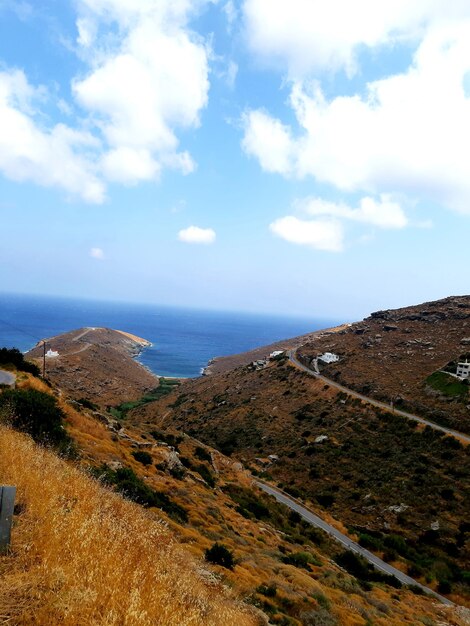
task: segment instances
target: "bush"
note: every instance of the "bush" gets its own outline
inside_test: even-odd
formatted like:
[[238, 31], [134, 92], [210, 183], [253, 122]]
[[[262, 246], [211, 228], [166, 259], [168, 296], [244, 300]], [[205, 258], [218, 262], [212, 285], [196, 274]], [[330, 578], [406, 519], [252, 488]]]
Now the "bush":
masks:
[[192, 470], [198, 473], [205, 482], [211, 487], [215, 487], [216, 483], [214, 477], [207, 467], [203, 464], [199, 464], [191, 467]]
[[33, 374], [35, 376], [40, 376], [40, 370], [38, 366], [25, 360], [23, 355], [18, 349], [14, 348], [10, 349], [4, 348], [0, 348], [0, 365], [13, 365], [18, 370]]
[[114, 471], [105, 464], [100, 467], [92, 470], [92, 474], [106, 484], [113, 486], [125, 497], [147, 508], [152, 507], [160, 508], [177, 521], [184, 523], [188, 521], [188, 516], [185, 509], [173, 501], [164, 493], [155, 491], [148, 486], [143, 480], [139, 478], [131, 468], [120, 468]]
[[206, 461], [210, 463], [212, 462], [212, 459], [210, 454], [207, 450], [200, 446], [195, 447], [194, 455], [202, 461]]
[[277, 588], [275, 584], [272, 584], [268, 585], [260, 585], [256, 590], [259, 594], [263, 595], [266, 597], [275, 597], [277, 594]]
[[151, 465], [153, 461], [151, 456], [148, 452], [142, 451], [135, 451], [131, 453], [135, 460], [141, 463], [146, 466]]
[[281, 558], [283, 563], [293, 565], [297, 567], [301, 567], [309, 570], [309, 564], [320, 566], [322, 563], [311, 554], [307, 552], [299, 552], [295, 553], [292, 553], [288, 555]]
[[219, 565], [228, 569], [232, 570], [235, 564], [234, 559], [233, 552], [227, 548], [223, 545], [216, 542], [210, 548], [205, 550], [205, 558], [208, 562]]
[[0, 396], [0, 416], [16, 429], [31, 435], [36, 442], [61, 448], [65, 450], [67, 446], [71, 446], [71, 441], [63, 426], [64, 415], [53, 396], [36, 390], [6, 390]]
[[437, 591], [442, 594], [447, 594], [451, 593], [452, 589], [451, 584], [448, 580], [443, 580], [439, 582]]

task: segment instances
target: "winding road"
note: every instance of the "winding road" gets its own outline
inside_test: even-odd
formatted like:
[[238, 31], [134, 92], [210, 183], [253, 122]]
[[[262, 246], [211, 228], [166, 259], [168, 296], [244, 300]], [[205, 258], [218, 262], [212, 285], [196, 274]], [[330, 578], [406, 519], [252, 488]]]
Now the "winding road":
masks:
[[312, 525], [324, 531], [347, 548], [363, 557], [377, 569], [385, 573], [394, 577], [405, 585], [419, 586], [426, 594], [432, 595], [437, 598], [446, 605], [453, 606], [453, 602], [398, 570], [355, 542], [306, 508], [293, 498], [280, 490], [256, 479], [256, 485], [266, 493], [272, 496], [278, 501], [300, 514], [302, 518]]
[[470, 443], [470, 436], [449, 428], [437, 424], [424, 418], [415, 415], [392, 407], [390, 405], [363, 395], [344, 386], [324, 376], [300, 362], [295, 355], [295, 350], [288, 350], [287, 354], [290, 361], [294, 366], [302, 370], [308, 374], [345, 393], [355, 398], [357, 398], [374, 406], [385, 410], [430, 427], [436, 430], [443, 432], [448, 435], [452, 436], [468, 444]]
[[15, 376], [9, 372], [8, 372], [4, 370], [0, 370], [0, 385], [7, 385], [11, 386], [15, 384], [16, 380]]

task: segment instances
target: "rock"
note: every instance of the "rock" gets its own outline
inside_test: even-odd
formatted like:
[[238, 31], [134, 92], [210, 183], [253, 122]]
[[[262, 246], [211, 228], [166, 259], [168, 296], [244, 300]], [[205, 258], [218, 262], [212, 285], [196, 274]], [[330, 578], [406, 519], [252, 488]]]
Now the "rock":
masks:
[[407, 510], [409, 507], [408, 505], [402, 503], [399, 505], [394, 505], [387, 507], [386, 511], [387, 510], [394, 513], [398, 514], [403, 512]]
[[460, 342], [463, 345], [470, 345], [470, 337], [466, 338], [462, 338]]
[[431, 530], [436, 531], [438, 531], [440, 529], [440, 525], [439, 521], [435, 520], [437, 521], [432, 522], [430, 525]]
[[328, 436], [324, 435], [320, 435], [315, 438], [314, 443], [322, 443], [327, 441], [328, 440]]
[[390, 324], [387, 324], [383, 326], [383, 330], [388, 332], [398, 330], [398, 326]]
[[174, 451], [170, 451], [166, 460], [165, 463], [168, 469], [172, 470], [175, 469], [180, 469], [184, 470], [184, 467], [181, 462], [179, 458], [178, 453]]

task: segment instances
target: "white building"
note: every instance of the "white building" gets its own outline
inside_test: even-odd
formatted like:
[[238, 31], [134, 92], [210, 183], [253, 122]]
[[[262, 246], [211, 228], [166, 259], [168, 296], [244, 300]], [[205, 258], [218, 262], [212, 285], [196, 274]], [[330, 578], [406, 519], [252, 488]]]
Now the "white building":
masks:
[[337, 362], [340, 360], [338, 355], [337, 355], [333, 353], [327, 352], [317, 358], [325, 363], [330, 363]]
[[457, 376], [464, 379], [468, 379], [470, 376], [470, 364], [467, 360], [464, 362], [458, 363], [457, 368]]
[[50, 358], [54, 358], [59, 356], [59, 353], [56, 351], [51, 350], [53, 349], [49, 349], [46, 353], [46, 357]]
[[269, 358], [272, 359], [273, 359], [283, 354], [284, 354], [284, 350], [277, 350], [270, 353]]

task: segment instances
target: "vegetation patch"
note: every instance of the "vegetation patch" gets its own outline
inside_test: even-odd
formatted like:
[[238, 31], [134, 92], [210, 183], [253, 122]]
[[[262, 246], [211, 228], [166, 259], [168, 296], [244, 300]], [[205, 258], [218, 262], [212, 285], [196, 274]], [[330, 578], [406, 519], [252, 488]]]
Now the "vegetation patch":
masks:
[[136, 400], [122, 403], [116, 407], [109, 407], [109, 411], [116, 419], [124, 419], [130, 411], [144, 405], [158, 400], [169, 394], [181, 384], [179, 379], [168, 379], [163, 377], [159, 379], [159, 386]]
[[468, 398], [468, 393], [469, 389], [468, 380], [461, 381], [447, 373], [438, 371], [430, 375], [426, 380], [427, 385], [447, 397], [456, 399], [465, 402]]
[[152, 457], [148, 452], [142, 451], [138, 450], [140, 451], [133, 451], [132, 454], [135, 460], [146, 466], [151, 465], [153, 461]]
[[25, 360], [23, 354], [16, 348], [9, 349], [7, 348], [0, 348], [0, 366], [14, 366], [17, 370], [33, 374], [35, 376], [40, 376], [40, 370], [38, 366], [30, 362]]
[[2, 422], [10, 424], [13, 428], [31, 435], [35, 441], [44, 445], [51, 445], [64, 453], [72, 450], [72, 442], [64, 427], [64, 414], [58, 405], [56, 399], [49, 394], [31, 389], [26, 389], [4, 390], [0, 395], [0, 418]]
[[232, 570], [235, 564], [233, 552], [227, 548], [222, 544], [215, 542], [211, 548], [206, 549], [205, 554], [205, 558], [208, 562], [219, 565], [228, 569]]
[[164, 493], [153, 490], [141, 479], [137, 476], [131, 468], [121, 468], [114, 470], [105, 464], [92, 470], [92, 474], [101, 481], [106, 484], [113, 487], [125, 497], [147, 508], [152, 507], [160, 508], [176, 521], [184, 523], [188, 522], [188, 516], [186, 510], [172, 500]]

